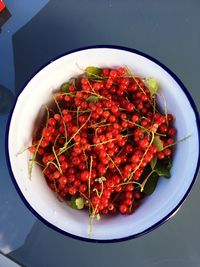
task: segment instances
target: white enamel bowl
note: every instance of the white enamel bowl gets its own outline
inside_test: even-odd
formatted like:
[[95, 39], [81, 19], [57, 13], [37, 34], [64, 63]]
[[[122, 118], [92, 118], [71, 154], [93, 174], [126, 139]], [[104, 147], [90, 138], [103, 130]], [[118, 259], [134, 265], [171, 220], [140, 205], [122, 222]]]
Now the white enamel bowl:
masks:
[[[82, 49], [66, 54], [51, 62], [36, 73], [27, 84], [17, 99], [16, 103], [8, 123], [8, 138], [7, 142], [8, 164], [16, 188], [25, 203], [32, 212], [41, 220], [49, 226], [62, 233], [83, 240], [99, 242], [114, 242], [137, 237], [154, 229], [163, 223], [175, 213], [187, 196], [196, 178], [199, 165], [199, 116], [194, 103], [190, 95], [181, 82], [170, 70], [153, 58], [135, 50], [119, 47], [106, 47], [101, 46]], [[28, 162], [31, 154], [27, 151], [17, 156], [18, 152], [31, 144], [32, 135], [34, 122], [43, 104], [47, 103], [51, 96], [52, 91], [70, 78], [79, 75], [84, 68], [91, 65], [100, 67], [111, 66], [119, 66], [126, 65], [130, 68], [137, 74], [143, 77], [155, 77], [160, 86], [160, 93], [164, 95], [167, 103], [167, 110], [176, 116], [175, 125], [178, 133], [177, 138], [178, 140], [192, 133], [190, 138], [178, 144], [175, 155], [171, 172], [172, 176], [169, 180], [161, 178], [154, 194], [146, 198], [144, 202], [134, 214], [126, 216], [119, 215], [112, 218], [107, 218], [102, 216], [102, 220], [94, 223], [91, 237], [88, 239], [89, 225], [89, 220], [87, 212], [74, 210], [69, 207], [63, 202], [59, 202], [53, 192], [47, 186], [40, 167], [34, 166], [31, 180], [29, 179], [28, 168]], [[162, 98], [159, 103], [162, 105]]]

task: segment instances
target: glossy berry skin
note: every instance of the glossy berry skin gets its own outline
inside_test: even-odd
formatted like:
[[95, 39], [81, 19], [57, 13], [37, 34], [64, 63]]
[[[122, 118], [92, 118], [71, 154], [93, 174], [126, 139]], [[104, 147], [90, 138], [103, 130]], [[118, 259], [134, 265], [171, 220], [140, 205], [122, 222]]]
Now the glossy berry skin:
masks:
[[96, 69], [90, 66], [90, 72], [95, 70], [95, 74], [85, 72], [82, 76], [76, 77], [65, 84], [65, 92], [62, 88], [55, 95], [54, 101], [49, 108], [49, 117], [41, 123], [37, 134], [28, 150], [41, 166], [47, 183], [52, 190], [61, 198], [76, 206], [76, 199], [83, 199], [83, 209], [89, 210], [91, 215], [101, 215], [105, 216], [117, 213], [124, 215], [132, 214], [142, 203], [145, 193], [140, 191], [143, 182], [148, 175], [147, 170], [152, 170], [152, 161], [156, 159], [160, 164], [173, 157], [177, 131], [173, 124], [174, 118], [173, 114], [164, 114], [155, 103], [156, 95], [151, 94], [143, 79], [130, 74], [125, 67]]
[[127, 205], [123, 204], [122, 203], [119, 207], [119, 210], [121, 214], [123, 214], [127, 213], [128, 209]]

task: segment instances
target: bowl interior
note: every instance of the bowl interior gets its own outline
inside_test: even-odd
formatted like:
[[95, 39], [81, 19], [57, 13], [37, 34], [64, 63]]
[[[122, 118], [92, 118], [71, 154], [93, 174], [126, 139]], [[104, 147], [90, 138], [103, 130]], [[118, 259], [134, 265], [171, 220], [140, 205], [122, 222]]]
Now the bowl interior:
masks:
[[142, 55], [123, 50], [107, 48], [94, 48], [80, 51], [64, 56], [52, 62], [36, 74], [30, 81], [19, 96], [10, 122], [8, 141], [8, 146], [11, 168], [17, 184], [26, 200], [34, 210], [48, 222], [65, 232], [81, 237], [88, 238], [89, 226], [89, 218], [87, 212], [73, 210], [64, 203], [59, 201], [54, 194], [48, 187], [39, 166], [34, 165], [33, 171], [31, 180], [29, 177], [28, 162], [31, 156], [28, 150], [18, 156], [18, 152], [31, 145], [32, 136], [35, 120], [43, 105], [51, 99], [51, 93], [63, 83], [72, 77], [81, 74], [83, 69], [92, 65], [102, 67], [111, 67], [126, 65], [135, 73], [143, 77], [155, 77], [160, 86], [159, 95], [160, 106], [164, 106], [162, 95], [164, 95], [167, 103], [167, 110], [175, 116], [175, 126], [178, 132], [177, 136], [177, 140], [192, 134], [190, 138], [178, 144], [175, 155], [171, 172], [173, 176], [168, 180], [162, 177], [155, 192], [151, 196], [146, 198], [143, 204], [134, 214], [127, 216], [118, 215], [111, 218], [107, 218], [103, 217], [100, 222], [94, 222], [91, 238], [99, 240], [107, 240], [118, 239], [138, 234], [144, 231], [163, 219], [177, 206], [184, 196], [190, 186], [194, 176], [198, 159], [199, 149], [199, 144], [198, 133], [195, 114], [188, 99], [178, 83], [170, 74], [157, 64]]

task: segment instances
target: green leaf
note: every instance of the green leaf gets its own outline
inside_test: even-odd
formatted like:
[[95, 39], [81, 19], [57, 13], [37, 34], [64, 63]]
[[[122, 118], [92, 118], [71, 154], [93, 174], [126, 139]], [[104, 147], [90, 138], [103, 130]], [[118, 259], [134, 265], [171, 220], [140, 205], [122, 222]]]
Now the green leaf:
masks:
[[170, 170], [172, 166], [172, 157], [170, 156], [168, 156], [164, 158], [163, 162], [166, 167], [166, 168]]
[[158, 90], [158, 84], [155, 79], [156, 78], [151, 77], [146, 79], [146, 84], [148, 88], [152, 95], [156, 94], [156, 93]]
[[71, 207], [71, 208], [76, 209], [78, 209], [79, 210], [84, 208], [85, 201], [84, 199], [79, 197], [80, 198], [76, 198], [74, 195], [71, 199], [71, 201], [69, 203]]
[[77, 198], [75, 201], [75, 203], [77, 207], [77, 209], [83, 209], [84, 208], [85, 200], [82, 198]]
[[[147, 174], [147, 178], [145, 178], [142, 184], [143, 184], [143, 192], [148, 195], [152, 194], [154, 191], [157, 185], [158, 180], [160, 176], [167, 178], [169, 178], [171, 177], [170, 170], [172, 165], [172, 161], [171, 157], [166, 157], [166, 158], [162, 160], [158, 160], [157, 157], [154, 157], [152, 161], [150, 163], [152, 171], [150, 172], [153, 173], [149, 176], [146, 171], [145, 173], [145, 177]], [[148, 171], [150, 171], [150, 168], [148, 168]]]
[[154, 172], [154, 174], [153, 172], [151, 176], [150, 176], [145, 184], [143, 192], [148, 195], [152, 194], [154, 191], [157, 185], [158, 180], [159, 178], [158, 174]]
[[171, 166], [170, 166], [167, 164], [162, 160], [158, 161], [154, 169], [156, 173], [160, 176], [164, 176], [165, 178], [169, 178], [171, 177], [170, 170]]
[[63, 83], [61, 86], [61, 90], [66, 93], [70, 92], [69, 91], [70, 84], [68, 83]]
[[100, 68], [92, 66], [90, 66], [85, 69], [85, 73], [88, 78], [96, 78], [100, 76], [102, 71]]
[[153, 141], [153, 145], [157, 148], [157, 151], [162, 151], [163, 149], [163, 142], [161, 140], [159, 136], [155, 136]]
[[98, 181], [100, 183], [104, 183], [102, 182], [106, 181], [106, 177], [103, 176], [99, 178], [94, 179], [96, 180], [94, 181]]
[[97, 103], [99, 100], [99, 98], [95, 96], [90, 96], [85, 100], [88, 102], [92, 102]]
[[98, 213], [96, 216], [96, 220], [99, 221], [101, 218], [100, 214]]
[[74, 202], [70, 202], [70, 207], [74, 209], [78, 209], [77, 208], [75, 201]]
[[151, 161], [150, 163], [152, 170], [155, 168], [157, 161], [157, 157], [155, 156]]

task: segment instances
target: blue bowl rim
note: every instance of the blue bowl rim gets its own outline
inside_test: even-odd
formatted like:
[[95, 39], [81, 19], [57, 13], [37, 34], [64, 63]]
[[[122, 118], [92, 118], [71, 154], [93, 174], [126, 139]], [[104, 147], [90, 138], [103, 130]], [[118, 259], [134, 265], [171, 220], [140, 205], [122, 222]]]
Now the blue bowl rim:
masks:
[[200, 121], [200, 117], [196, 105], [189, 92], [179, 78], [167, 67], [159, 61], [153, 57], [145, 53], [133, 48], [129, 48], [124, 46], [110, 45], [96, 45], [92, 46], [86, 46], [71, 50], [65, 53], [59, 55], [54, 58], [42, 66], [32, 74], [32, 75], [25, 83], [22, 89], [18, 95], [16, 99], [12, 109], [9, 115], [6, 127], [5, 144], [6, 159], [10, 175], [13, 183], [19, 195], [26, 206], [37, 218], [50, 228], [66, 236], [82, 241], [97, 243], [113, 243], [118, 242], [127, 241], [131, 239], [137, 238], [154, 230], [161, 225], [166, 222], [176, 213], [187, 197], [191, 190], [196, 180], [198, 172], [200, 165], [200, 154], [198, 152], [198, 159], [196, 169], [193, 178], [189, 187], [185, 194], [175, 208], [159, 221], [143, 231], [139, 233], [132, 235], [120, 238], [108, 239], [97, 239], [81, 237], [67, 232], [61, 229], [50, 223], [45, 219], [34, 209], [30, 205], [21, 191], [16, 181], [12, 170], [11, 165], [9, 154], [8, 143], [8, 139], [10, 124], [15, 107], [19, 96], [30, 81], [37, 73], [52, 62], [62, 57], [73, 53], [90, 49], [100, 49], [98, 48], [112, 49], [126, 51], [137, 54], [146, 58], [150, 60], [158, 65], [166, 71], [178, 84], [182, 90], [185, 94], [192, 108], [195, 115], [196, 121], [196, 126], [198, 131], [198, 135], [199, 151], [200, 152]]

